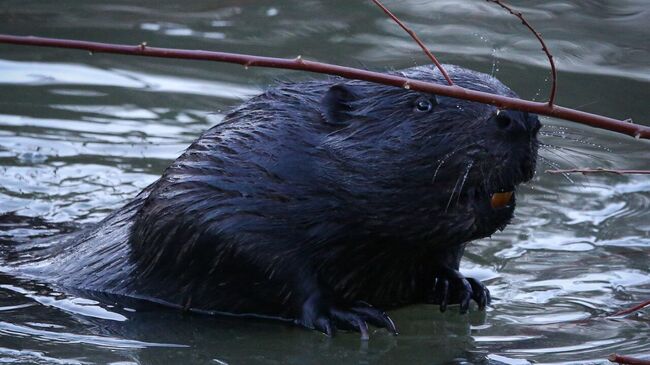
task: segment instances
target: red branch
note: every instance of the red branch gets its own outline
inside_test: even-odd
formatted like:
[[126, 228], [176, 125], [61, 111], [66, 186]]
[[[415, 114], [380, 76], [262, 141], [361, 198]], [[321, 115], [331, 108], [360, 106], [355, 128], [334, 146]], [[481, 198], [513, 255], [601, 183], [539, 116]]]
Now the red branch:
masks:
[[533, 33], [540, 43], [549, 61], [551, 69], [552, 79], [552, 85], [551, 89], [548, 103], [552, 106], [555, 102], [557, 86], [557, 73], [555, 64], [552, 56], [547, 46], [540, 33], [535, 30], [530, 23], [526, 20], [521, 12], [516, 12], [509, 6], [499, 0], [486, 0], [486, 1], [495, 3], [501, 7], [507, 10], [510, 14], [514, 15], [520, 19], [523, 25], [524, 25]]
[[350, 79], [357, 79], [392, 86], [494, 105], [500, 108], [514, 109], [567, 120], [632, 136], [638, 139], [650, 139], [650, 127], [629, 122], [546, 103], [535, 102], [467, 89], [456, 85], [448, 86], [377, 72], [305, 60], [299, 57], [292, 59], [275, 58], [231, 53], [149, 47], [144, 43], [136, 46], [27, 36], [0, 35], [0, 43], [86, 50], [95, 53], [111, 53], [154, 57], [216, 61], [251, 66], [298, 70], [339, 76]]
[[620, 311], [612, 315], [611, 317], [623, 316], [634, 312], [642, 309], [648, 306], [650, 306], [650, 300], [644, 302], [627, 309], [623, 310]]
[[628, 356], [621, 355], [615, 354], [613, 354], [608, 357], [608, 361], [620, 364], [629, 365], [650, 365], [650, 360], [647, 360], [635, 358]]
[[451, 79], [442, 65], [438, 60], [430, 51], [424, 44], [414, 31], [409, 28], [387, 8], [378, 0], [371, 0], [379, 7], [395, 22], [412, 37], [412, 38], [432, 61], [440, 71], [450, 86], [453, 86], [454, 84]]
[[627, 174], [650, 174], [650, 170], [634, 170], [616, 169], [594, 168], [578, 168], [574, 169], [560, 169], [546, 170], [545, 173], [555, 174], [578, 173], [586, 174], [591, 173], [610, 173], [622, 175]]

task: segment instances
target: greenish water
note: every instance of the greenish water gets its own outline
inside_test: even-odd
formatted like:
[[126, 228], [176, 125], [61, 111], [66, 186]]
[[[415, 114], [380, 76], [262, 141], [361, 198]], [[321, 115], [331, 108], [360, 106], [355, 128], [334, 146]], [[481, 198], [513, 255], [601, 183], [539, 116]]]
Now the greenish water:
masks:
[[[650, 298], [650, 178], [642, 176], [560, 176], [543, 173], [551, 167], [602, 167], [650, 169], [650, 143], [545, 118], [544, 144], [537, 178], [520, 190], [516, 219], [505, 231], [471, 245], [462, 265], [462, 272], [486, 281], [495, 297], [490, 310], [462, 316], [453, 309], [442, 315], [434, 306], [411, 306], [390, 313], [402, 332], [397, 338], [377, 330], [368, 342], [359, 342], [358, 335], [342, 333], [332, 339], [317, 333], [273, 322], [189, 315], [157, 307], [131, 309], [121, 304], [94, 301], [57, 292], [48, 286], [0, 274], [0, 363], [93, 363], [148, 364], [197, 363], [261, 364], [278, 363], [404, 364], [523, 363], [605, 363], [609, 353], [650, 356], [650, 318], [647, 310], [625, 318], [607, 319], [606, 315]], [[45, 219], [21, 226], [0, 227], [0, 240], [13, 241], [51, 233], [66, 225], [98, 221], [146, 186], [205, 129], [221, 120], [227, 110], [279, 80], [297, 80], [317, 76], [279, 70], [251, 69], [225, 64], [101, 55], [76, 51], [0, 45], [0, 211]], [[56, 2], [3, 0], [0, 4], [0, 32], [134, 44], [144, 41], [153, 46], [216, 50], [272, 56], [305, 58], [378, 70], [407, 67], [427, 62], [413, 42], [367, 1], [170, 1]], [[558, 104], [650, 124], [650, 5], [647, 0], [567, 0], [538, 2], [512, 1], [544, 35], [560, 66]], [[494, 6], [480, 0], [390, 1], [386, 3], [416, 30], [442, 61], [494, 74], [524, 98], [543, 100], [549, 86], [546, 60], [534, 38], [514, 19]]]

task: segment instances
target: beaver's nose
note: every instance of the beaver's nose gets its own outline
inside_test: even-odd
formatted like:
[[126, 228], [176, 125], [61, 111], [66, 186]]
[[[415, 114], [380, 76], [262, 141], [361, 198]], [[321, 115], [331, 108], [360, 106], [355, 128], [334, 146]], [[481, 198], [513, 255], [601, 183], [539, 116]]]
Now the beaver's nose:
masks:
[[501, 130], [510, 134], [517, 134], [535, 136], [540, 129], [541, 125], [537, 117], [524, 112], [508, 110], [498, 110], [490, 120]]

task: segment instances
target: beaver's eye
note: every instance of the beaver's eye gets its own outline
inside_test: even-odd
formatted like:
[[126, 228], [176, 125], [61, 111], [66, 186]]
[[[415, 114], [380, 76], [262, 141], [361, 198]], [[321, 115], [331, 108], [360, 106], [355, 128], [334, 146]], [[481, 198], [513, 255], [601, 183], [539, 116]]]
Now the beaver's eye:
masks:
[[433, 106], [432, 102], [428, 99], [423, 97], [418, 99], [415, 102], [415, 110], [419, 112], [428, 112], [432, 110]]

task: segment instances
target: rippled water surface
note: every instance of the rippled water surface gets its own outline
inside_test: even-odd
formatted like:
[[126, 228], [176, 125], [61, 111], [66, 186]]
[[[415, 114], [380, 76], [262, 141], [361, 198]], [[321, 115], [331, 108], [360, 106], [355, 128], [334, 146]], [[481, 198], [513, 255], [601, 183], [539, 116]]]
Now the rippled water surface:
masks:
[[[331, 339], [317, 333], [273, 322], [190, 315], [153, 306], [132, 306], [76, 296], [39, 283], [0, 274], [0, 363], [234, 363], [508, 363], [607, 363], [606, 357], [614, 352], [640, 356], [650, 354], [650, 318], [647, 310], [624, 318], [607, 318], [609, 314], [650, 298], [650, 177], [597, 175], [546, 175], [545, 168], [596, 167], [650, 169], [650, 143], [543, 117], [544, 147], [537, 178], [520, 189], [516, 219], [505, 231], [471, 245], [461, 267], [465, 273], [485, 280], [494, 296], [490, 310], [461, 316], [453, 309], [442, 315], [434, 306], [414, 306], [391, 312], [402, 333], [396, 337], [377, 330], [368, 343], [358, 341], [358, 335], [342, 333]], [[221, 120], [227, 110], [279, 79], [298, 80], [317, 76], [212, 63], [100, 55], [77, 51], [0, 46], [0, 213], [14, 212], [16, 219], [0, 226], [0, 240], [5, 246], [37, 236], [72, 230], [80, 224], [98, 221], [146, 186], [205, 129]], [[228, 51], [282, 57], [302, 57], [340, 64], [383, 70], [427, 63], [415, 45], [367, 1], [178, 1], [46, 2], [6, 0], [0, 3], [0, 32], [137, 44], [143, 41], [155, 46]], [[544, 34], [560, 68], [559, 104], [650, 124], [650, 3], [646, 0], [571, 0], [535, 2], [512, 0]], [[494, 74], [525, 98], [543, 100], [549, 87], [546, 61], [536, 42], [516, 20], [483, 0], [415, 0], [386, 2], [417, 31], [443, 61]]]

